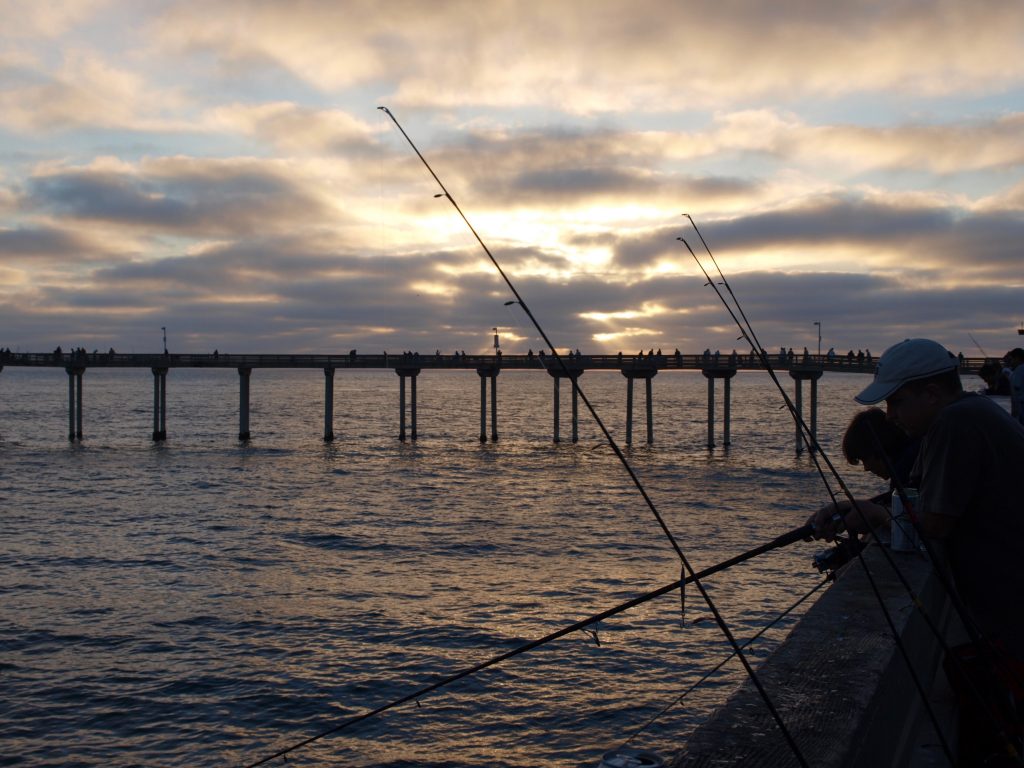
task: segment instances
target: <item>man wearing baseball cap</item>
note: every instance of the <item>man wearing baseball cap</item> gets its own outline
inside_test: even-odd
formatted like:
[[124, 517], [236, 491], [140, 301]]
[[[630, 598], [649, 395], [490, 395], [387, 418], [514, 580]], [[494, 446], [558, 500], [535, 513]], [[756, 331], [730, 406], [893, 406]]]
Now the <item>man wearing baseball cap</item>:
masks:
[[[1010, 659], [1000, 663], [1001, 670], [1024, 663], [1024, 557], [1024, 495], [1020, 481], [1024, 470], [1024, 427], [997, 403], [981, 395], [963, 392], [958, 371], [958, 359], [941, 345], [928, 339], [908, 339], [889, 348], [880, 358], [874, 381], [854, 398], [866, 406], [885, 400], [888, 418], [913, 437], [922, 438], [919, 456], [911, 474], [911, 484], [920, 493], [915, 512], [925, 537], [939, 542], [970, 622], [988, 648], [996, 647]], [[856, 530], [855, 515], [845, 519]], [[1024, 667], [1016, 666], [1015, 679]]]
[[920, 493], [916, 513], [926, 536], [947, 541], [949, 564], [960, 592], [984, 633], [1002, 633], [1011, 622], [1019, 632], [1017, 654], [1024, 661], [1024, 617], [1018, 601], [1024, 593], [1024, 568], [1019, 554], [1024, 547], [1024, 496], [1021, 492], [1021, 474], [1024, 470], [1024, 426], [1016, 422], [1005, 409], [988, 398], [961, 390], [957, 358], [934, 340], [910, 338], [887, 349], [880, 358], [873, 382], [855, 397], [858, 403], [871, 406], [885, 399], [888, 417], [911, 436], [923, 438], [919, 457], [910, 477]]

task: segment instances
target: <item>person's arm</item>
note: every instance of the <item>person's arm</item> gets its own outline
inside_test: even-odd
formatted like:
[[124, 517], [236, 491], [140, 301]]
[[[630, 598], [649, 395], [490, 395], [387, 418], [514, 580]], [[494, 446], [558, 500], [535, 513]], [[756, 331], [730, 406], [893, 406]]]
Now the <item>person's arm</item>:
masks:
[[844, 529], [854, 533], [867, 533], [880, 526], [888, 524], [891, 515], [888, 508], [872, 500], [856, 499], [856, 509], [848, 499], [824, 505], [806, 521], [814, 528], [813, 538], [831, 540]]

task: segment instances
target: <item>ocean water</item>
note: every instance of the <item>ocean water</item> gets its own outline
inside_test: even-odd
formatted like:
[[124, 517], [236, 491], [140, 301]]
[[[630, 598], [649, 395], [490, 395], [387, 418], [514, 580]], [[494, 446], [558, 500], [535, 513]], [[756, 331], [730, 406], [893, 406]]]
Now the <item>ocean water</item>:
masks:
[[[152, 377], [148, 370], [87, 370], [84, 379], [84, 441], [67, 441], [67, 378], [62, 369], [4, 368], [0, 378], [0, 765], [245, 765], [462, 669], [678, 578], [681, 566], [665, 535], [583, 409], [578, 444], [569, 443], [569, 392], [562, 386], [562, 444], [551, 442], [551, 379], [539, 372], [503, 372], [498, 380], [500, 442], [479, 443], [479, 379], [473, 371], [425, 371], [419, 378], [419, 440], [398, 442], [398, 377], [387, 371], [339, 371], [335, 380], [335, 443], [323, 443], [322, 372], [254, 370], [250, 443], [238, 443], [238, 376], [233, 370], [172, 370], [168, 377], [168, 440], [152, 444]], [[691, 587], [682, 626], [677, 592], [600, 623], [596, 636], [578, 632], [288, 754], [291, 765], [402, 766], [597, 766], [602, 753], [617, 746], [729, 651], [706, 606]], [[631, 464], [695, 568], [706, 567], [798, 526], [828, 496], [808, 456], [795, 454], [793, 424], [767, 375], [743, 372], [733, 380], [732, 447], [706, 448], [706, 379], [693, 372], [663, 372], [654, 379], [655, 444], [644, 444], [643, 387], [638, 388]], [[810, 561], [821, 545], [799, 542], [707, 579], [707, 588], [739, 639], [749, 637], [820, 580]], [[669, 755], [743, 677], [735, 662], [640, 734], [634, 745]], [[879, 482], [844, 464], [836, 446], [866, 376], [827, 373], [819, 385], [819, 438], [855, 492], [878, 492]], [[618, 440], [625, 439], [625, 379], [614, 373], [589, 372], [579, 381]], [[793, 621], [785, 621], [749, 651], [755, 663], [782, 639]]]

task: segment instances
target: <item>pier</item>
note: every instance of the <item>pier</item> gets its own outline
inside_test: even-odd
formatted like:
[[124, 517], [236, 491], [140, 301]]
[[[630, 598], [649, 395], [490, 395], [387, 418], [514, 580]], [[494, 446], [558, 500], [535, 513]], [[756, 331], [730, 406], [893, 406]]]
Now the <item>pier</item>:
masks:
[[[646, 444], [654, 444], [653, 380], [660, 371], [699, 370], [708, 380], [707, 411], [707, 447], [716, 447], [716, 382], [722, 381], [722, 445], [731, 445], [731, 380], [740, 372], [765, 370], [757, 354], [729, 354], [640, 353], [635, 355], [580, 354], [548, 355], [543, 353], [475, 355], [400, 353], [322, 355], [310, 354], [158, 354], [78, 353], [4, 353], [0, 358], [0, 373], [5, 366], [64, 368], [68, 376], [68, 439], [75, 442], [83, 440], [86, 372], [91, 368], [149, 368], [153, 377], [153, 441], [167, 440], [167, 391], [169, 371], [176, 368], [234, 368], [239, 374], [238, 440], [250, 441], [250, 382], [254, 369], [322, 369], [324, 376], [324, 441], [333, 441], [334, 383], [337, 371], [368, 369], [394, 370], [399, 379], [399, 440], [417, 440], [417, 380], [422, 371], [434, 370], [474, 370], [480, 378], [480, 442], [499, 441], [498, 377], [502, 370], [523, 370], [549, 374], [553, 378], [552, 441], [561, 442], [561, 392], [563, 380], [567, 381], [571, 399], [570, 438], [578, 442], [579, 378], [591, 370], [618, 370], [626, 380], [626, 445], [633, 444], [634, 382], [643, 381], [645, 393]], [[773, 370], [786, 371], [794, 383], [794, 403], [812, 435], [817, 435], [817, 382], [826, 372], [873, 373], [876, 360], [869, 357], [779, 354], [767, 355]], [[982, 358], [961, 358], [961, 373], [975, 373], [987, 361]], [[803, 382], [810, 382], [810, 410], [804, 414]], [[805, 449], [797, 425], [794, 446], [798, 455]]]

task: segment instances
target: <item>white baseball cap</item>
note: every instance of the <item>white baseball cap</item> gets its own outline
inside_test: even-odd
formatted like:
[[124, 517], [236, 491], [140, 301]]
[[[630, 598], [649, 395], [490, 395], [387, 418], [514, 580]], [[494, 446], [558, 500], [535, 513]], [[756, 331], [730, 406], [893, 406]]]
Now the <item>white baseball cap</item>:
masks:
[[855, 397], [856, 402], [866, 405], [875, 404], [887, 398], [908, 382], [922, 379], [958, 368], [958, 361], [956, 357], [937, 342], [926, 339], [907, 339], [887, 349], [880, 358], [876, 370], [874, 381]]

